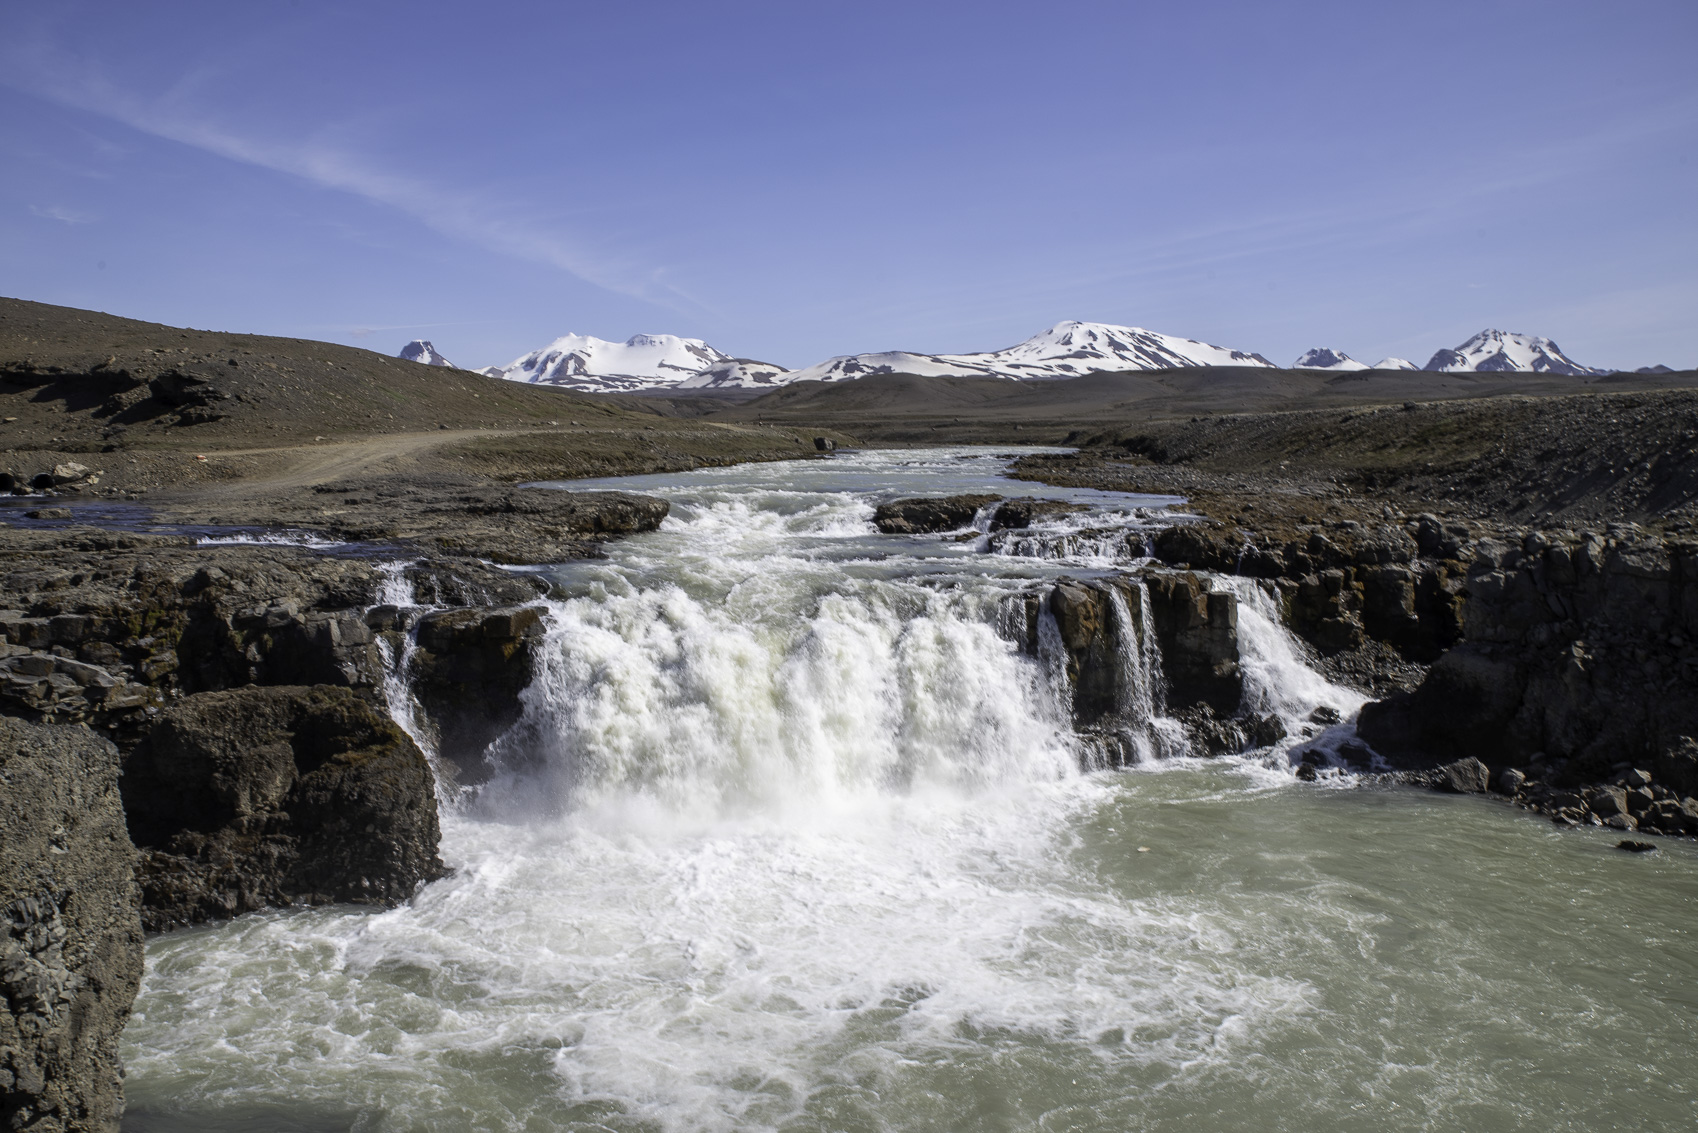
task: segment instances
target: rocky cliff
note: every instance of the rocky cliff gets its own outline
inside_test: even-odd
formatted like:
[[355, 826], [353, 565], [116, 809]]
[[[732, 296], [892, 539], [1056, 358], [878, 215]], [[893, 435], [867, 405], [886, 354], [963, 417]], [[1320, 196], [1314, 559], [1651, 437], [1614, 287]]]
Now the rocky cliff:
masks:
[[1135, 746], [1125, 741], [1126, 726], [1143, 727], [1152, 715], [1171, 715], [1185, 728], [1184, 751], [1214, 756], [1272, 744], [1284, 736], [1284, 727], [1275, 718], [1244, 711], [1239, 653], [1237, 596], [1195, 573], [1145, 569], [1097, 579], [1063, 579], [1050, 588], [1024, 595], [1015, 602], [1007, 630], [1028, 654], [1043, 655], [1043, 616], [1052, 616], [1060, 652], [1059, 661], [1070, 688], [1073, 723], [1094, 751], [1092, 757], [1114, 767], [1136, 759]]
[[118, 1042], [141, 980], [142, 932], [133, 867], [135, 852], [127, 834], [119, 794], [119, 755], [114, 745], [82, 727], [51, 727], [0, 717], [0, 917], [0, 985], [9, 1011], [0, 1018], [0, 1116], [8, 1128], [47, 1131], [116, 1130], [123, 1105]]
[[1360, 732], [1381, 754], [1406, 765], [1473, 757], [1493, 769], [1495, 781], [1533, 806], [1573, 821], [1603, 820], [1622, 829], [1698, 835], [1698, 764], [1698, 542], [1658, 539], [1625, 525], [1607, 532], [1529, 531], [1513, 544], [1500, 539], [1480, 540], [1466, 575], [1462, 643], [1440, 657], [1418, 689], [1365, 707]]
[[[537, 596], [529, 579], [465, 560], [422, 561], [401, 569], [289, 547], [194, 546], [170, 537], [84, 530], [60, 536], [54, 553], [14, 548], [5, 560], [0, 628], [0, 711], [45, 724], [87, 726], [119, 749], [130, 831], [145, 851], [140, 861], [146, 924], [156, 930], [276, 904], [332, 900], [391, 903], [439, 874], [434, 776], [419, 749], [389, 721], [384, 701], [385, 671], [411, 653], [425, 714], [420, 724], [445, 738], [448, 755], [469, 765], [518, 716], [518, 695], [530, 677], [529, 643], [540, 628], [536, 609], [514, 604]], [[373, 604], [381, 591], [415, 602], [456, 606], [439, 612]], [[408, 632], [417, 624], [423, 649], [408, 651]]]
[[155, 931], [272, 906], [342, 902], [392, 905], [445, 872], [436, 852], [439, 836], [433, 777], [425, 756], [385, 714], [347, 688], [322, 686], [245, 687], [188, 696], [168, 707], [125, 763], [122, 791], [131, 833], [142, 852], [139, 874], [144, 896], [144, 924]]
[[1527, 530], [1480, 522], [1446, 521], [1426, 514], [1376, 525], [1353, 521], [1311, 526], [1283, 540], [1249, 529], [1199, 524], [1168, 528], [1153, 540], [1157, 554], [1167, 561], [1271, 579], [1283, 596], [1287, 624], [1348, 677], [1383, 694], [1361, 712], [1359, 734], [1389, 764], [1446, 790], [1499, 790], [1565, 822], [1591, 822], [1663, 834], [1698, 834], [1698, 544], [1688, 537], [1660, 537], [1625, 523], [1600, 532], [1559, 528]]

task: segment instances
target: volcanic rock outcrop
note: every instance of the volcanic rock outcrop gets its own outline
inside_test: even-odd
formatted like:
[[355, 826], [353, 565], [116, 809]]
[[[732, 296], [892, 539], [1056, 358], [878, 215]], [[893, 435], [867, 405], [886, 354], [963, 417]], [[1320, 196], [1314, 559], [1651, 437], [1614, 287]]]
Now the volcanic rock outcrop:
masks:
[[85, 728], [44, 726], [0, 716], [0, 940], [0, 986], [8, 1011], [0, 1017], [0, 1118], [9, 1130], [116, 1130], [123, 1105], [118, 1045], [142, 974], [142, 931], [134, 869], [135, 851], [127, 835], [119, 793], [119, 754], [113, 745]]
[[127, 759], [122, 789], [131, 835], [143, 851], [139, 875], [145, 896], [144, 923], [152, 931], [282, 904], [343, 902], [392, 905], [445, 872], [436, 852], [439, 836], [432, 772], [420, 749], [386, 715], [348, 689], [322, 685], [244, 688], [189, 696], [164, 712], [150, 735]]
[[949, 497], [930, 497], [901, 499], [878, 505], [873, 518], [874, 525], [885, 534], [922, 534], [957, 530], [971, 526], [980, 510], [1001, 500], [1001, 496], [984, 494], [967, 494]]
[[1691, 795], [1698, 787], [1689, 754], [1698, 731], [1698, 543], [1666, 541], [1623, 527], [1609, 533], [1531, 532], [1516, 545], [1489, 539], [1481, 542], [1465, 577], [1464, 642], [1440, 657], [1418, 690], [1364, 708], [1360, 731], [1383, 754], [1397, 759], [1474, 756], [1494, 767], [1538, 765], [1557, 786], [1598, 782], [1623, 769], [1644, 768], [1673, 791]]

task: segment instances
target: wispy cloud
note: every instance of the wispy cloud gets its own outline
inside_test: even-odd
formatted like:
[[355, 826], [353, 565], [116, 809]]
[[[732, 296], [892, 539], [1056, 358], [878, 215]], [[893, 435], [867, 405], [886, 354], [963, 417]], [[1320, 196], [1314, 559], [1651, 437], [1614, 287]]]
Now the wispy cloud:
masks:
[[221, 122], [195, 98], [202, 83], [181, 80], [161, 96], [147, 97], [112, 83], [97, 61], [69, 55], [41, 35], [21, 39], [0, 52], [0, 83], [34, 96], [106, 118], [135, 130], [235, 161], [285, 174], [396, 209], [441, 234], [507, 256], [557, 268], [603, 289], [677, 310], [700, 305], [663, 279], [664, 270], [600, 248], [593, 249], [570, 233], [525, 214], [523, 208], [477, 192], [445, 188], [417, 177], [384, 169], [366, 157], [317, 138], [302, 140], [270, 138]]
[[470, 322], [441, 322], [437, 323], [375, 326], [361, 325], [324, 328], [341, 331], [355, 338], [364, 338], [376, 333], [402, 330], [423, 329], [436, 329], [477, 325], [487, 325], [487, 321], [474, 321]]
[[70, 225], [78, 225], [92, 223], [99, 218], [91, 214], [83, 213], [60, 206], [52, 206], [44, 207], [32, 205], [28, 207], [32, 214], [38, 217], [61, 222]]

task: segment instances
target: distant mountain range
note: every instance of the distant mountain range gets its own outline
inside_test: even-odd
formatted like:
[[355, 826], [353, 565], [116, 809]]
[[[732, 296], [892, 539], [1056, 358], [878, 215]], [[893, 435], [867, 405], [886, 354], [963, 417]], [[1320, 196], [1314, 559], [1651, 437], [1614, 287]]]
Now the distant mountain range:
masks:
[[1337, 371], [1380, 370], [1415, 370], [1419, 368], [1406, 359], [1389, 357], [1371, 366], [1357, 360], [1342, 352], [1324, 348], [1309, 350], [1293, 363], [1293, 368]]
[[933, 355], [896, 352], [840, 356], [790, 374], [786, 381], [843, 381], [878, 373], [900, 373], [924, 376], [994, 377], [1018, 380], [1057, 380], [1095, 372], [1170, 369], [1203, 366], [1275, 366], [1263, 356], [1136, 328], [1065, 320], [1014, 346], [999, 351], [971, 354]]
[[529, 383], [554, 385], [589, 392], [630, 392], [661, 388], [758, 388], [790, 381], [783, 366], [732, 357], [699, 340], [667, 335], [637, 334], [622, 344], [584, 335], [569, 334], [504, 366], [483, 368], [481, 374]]
[[[640, 333], [622, 343], [571, 333], [504, 366], [489, 366], [477, 372], [522, 383], [555, 385], [586, 392], [638, 392], [660, 390], [762, 389], [806, 381], [841, 382], [881, 373], [957, 377], [990, 377], [1017, 381], [1058, 380], [1100, 372], [1144, 371], [1209, 366], [1276, 367], [1265, 356], [1137, 328], [1065, 320], [1014, 346], [988, 353], [928, 354], [899, 351], [839, 356], [793, 372], [774, 364], [729, 355], [698, 339]], [[1437, 351], [1421, 370], [1444, 372], [1523, 372], [1581, 376], [1615, 372], [1583, 365], [1564, 354], [1552, 339], [1486, 329], [1454, 349]], [[1388, 357], [1370, 366], [1338, 350], [1317, 347], [1298, 358], [1292, 368], [1341, 372], [1419, 369], [1407, 359]], [[451, 365], [428, 341], [414, 340], [399, 356], [434, 365]], [[1640, 373], [1670, 372], [1667, 366], [1641, 368]]]

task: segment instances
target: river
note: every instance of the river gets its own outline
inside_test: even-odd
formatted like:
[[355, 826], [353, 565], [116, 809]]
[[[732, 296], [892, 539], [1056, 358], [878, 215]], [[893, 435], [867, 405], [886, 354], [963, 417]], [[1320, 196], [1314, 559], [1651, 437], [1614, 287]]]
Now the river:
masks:
[[[1620, 854], [1608, 832], [1559, 829], [1493, 801], [1363, 785], [1347, 773], [1299, 783], [1282, 748], [1227, 759], [1155, 758], [1124, 771], [1094, 771], [1070, 724], [1056, 664], [1017, 650], [1004, 626], [1009, 596], [1049, 579], [1122, 566], [1175, 502], [1004, 481], [998, 450], [935, 448], [569, 485], [653, 491], [674, 503], [662, 530], [611, 544], [607, 559], [554, 567], [548, 644], [520, 724], [496, 746], [497, 775], [445, 797], [442, 855], [455, 872], [392, 912], [302, 908], [152, 938], [144, 987], [125, 1037], [129, 1131], [635, 1130], [1515, 1130], [1686, 1129], [1698, 1124], [1698, 854], [1669, 839], [1655, 855]], [[1023, 535], [878, 536], [869, 522], [877, 498], [976, 491], [1069, 498], [1095, 509]], [[1349, 715], [1362, 698], [1311, 673], [1254, 585], [1222, 579], [1239, 593], [1247, 697], [1301, 733], [1318, 706]], [[1148, 719], [1150, 750], [1172, 750], [1171, 733]]]

